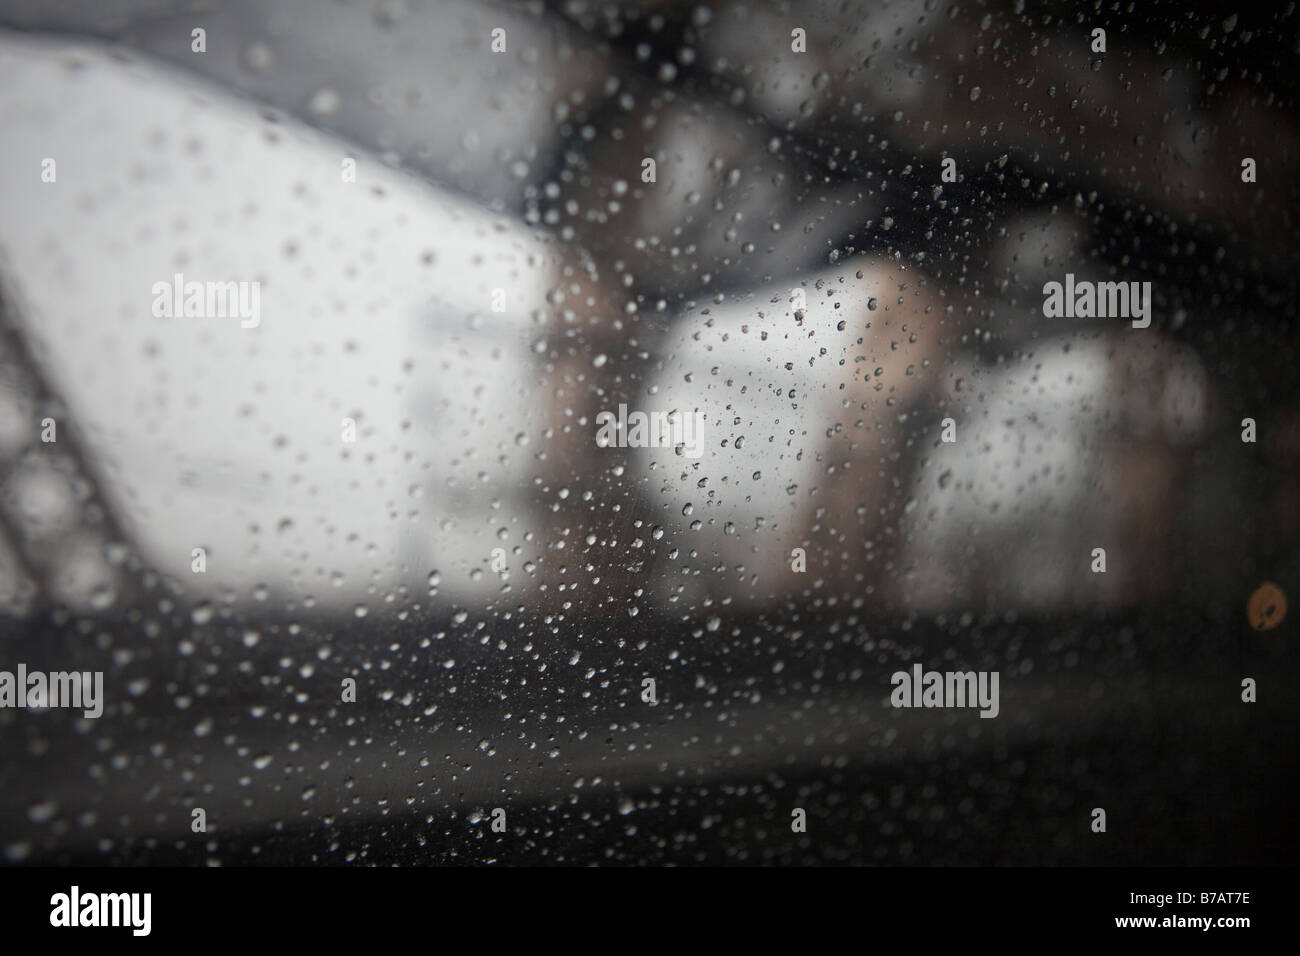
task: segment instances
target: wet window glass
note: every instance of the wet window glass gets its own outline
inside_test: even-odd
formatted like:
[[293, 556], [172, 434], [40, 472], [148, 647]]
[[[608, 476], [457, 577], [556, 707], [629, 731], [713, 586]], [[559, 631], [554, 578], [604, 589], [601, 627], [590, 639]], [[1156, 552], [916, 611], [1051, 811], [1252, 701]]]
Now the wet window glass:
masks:
[[679, 3], [242, 0], [217, 5], [141, 0], [76, 5], [9, 0], [0, 18], [0, 860], [12, 863], [1223, 864], [1291, 861], [1295, 772], [1294, 602], [1300, 586], [1300, 408], [1296, 362], [1296, 7], [943, 0]]

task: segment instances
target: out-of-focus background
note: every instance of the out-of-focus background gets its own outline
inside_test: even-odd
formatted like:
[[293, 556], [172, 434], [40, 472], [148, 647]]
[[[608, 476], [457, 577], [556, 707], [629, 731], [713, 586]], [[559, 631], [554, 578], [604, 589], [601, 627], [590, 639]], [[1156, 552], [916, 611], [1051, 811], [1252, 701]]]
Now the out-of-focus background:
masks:
[[[0, 859], [10, 863], [1294, 863], [1296, 617], [1249, 621], [1247, 602], [1263, 583], [1300, 595], [1300, 391], [1297, 387], [1296, 5], [1148, 4], [1129, 11], [1084, 4], [926, 0], [785, 3], [177, 2], [2, 0], [0, 36], [0, 669], [104, 670], [105, 715], [0, 709]], [[912, 667], [1000, 671], [1001, 714], [889, 708], [890, 673]], [[1075, 279], [1152, 283], [1152, 321], [1044, 317], [1042, 288]], [[620, 407], [704, 415], [704, 449], [597, 447], [597, 415]], [[152, 289], [174, 277], [259, 284], [261, 321], [156, 315]], [[791, 809], [807, 809], [808, 832], [791, 832]], [[1108, 833], [1091, 832], [1094, 807], [1107, 809]]]

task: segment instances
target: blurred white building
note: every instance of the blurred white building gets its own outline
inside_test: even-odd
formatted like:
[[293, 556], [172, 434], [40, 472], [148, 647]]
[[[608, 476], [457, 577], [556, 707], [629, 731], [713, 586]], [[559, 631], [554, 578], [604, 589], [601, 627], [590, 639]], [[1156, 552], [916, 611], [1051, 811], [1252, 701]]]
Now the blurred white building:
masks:
[[[495, 546], [517, 544], [529, 520], [519, 495], [529, 484], [531, 449], [520, 446], [533, 402], [530, 378], [530, 317], [554, 283], [553, 252], [538, 234], [412, 178], [290, 119], [267, 119], [254, 106], [178, 72], [84, 44], [38, 42], [9, 35], [0, 38], [0, 123], [6, 131], [0, 163], [0, 266], [24, 307], [25, 331], [47, 380], [68, 405], [70, 427], [86, 442], [109, 481], [103, 492], [151, 564], [196, 594], [250, 601], [257, 593], [340, 606], [375, 602], [402, 586], [423, 588], [431, 571], [440, 571], [443, 599], [484, 597], [501, 586], [497, 575], [479, 575]], [[247, 329], [234, 317], [154, 317], [150, 288], [177, 273], [196, 281], [260, 282], [261, 324]], [[192, 573], [194, 548], [206, 551], [206, 573]], [[55, 182], [41, 181], [45, 159], [54, 159]], [[344, 160], [356, 160], [356, 182], [344, 181]], [[356, 442], [345, 441], [345, 418], [356, 422]]]

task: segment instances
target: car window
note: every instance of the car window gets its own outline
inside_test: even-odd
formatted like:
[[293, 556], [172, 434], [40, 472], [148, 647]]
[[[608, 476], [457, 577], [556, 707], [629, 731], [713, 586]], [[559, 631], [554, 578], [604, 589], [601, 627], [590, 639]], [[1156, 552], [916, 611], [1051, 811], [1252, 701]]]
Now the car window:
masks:
[[[1, 857], [8, 863], [1224, 864], [1284, 862], [1294, 772], [1286, 600], [1297, 592], [1300, 448], [1296, 356], [1294, 4], [1232, 12], [1218, 4], [744, 3], [231, 2], [212, 8], [148, 0], [69, 6], [15, 0], [0, 11], [0, 637]], [[40, 700], [20, 691], [19, 669], [51, 676]], [[1126, 839], [1099, 841], [1107, 816], [1129, 820]]]

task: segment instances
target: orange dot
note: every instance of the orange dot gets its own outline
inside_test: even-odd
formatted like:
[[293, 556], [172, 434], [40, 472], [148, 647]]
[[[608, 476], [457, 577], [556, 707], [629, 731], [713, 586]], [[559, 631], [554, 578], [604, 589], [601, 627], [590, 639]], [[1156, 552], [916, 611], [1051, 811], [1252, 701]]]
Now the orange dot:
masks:
[[1260, 631], [1269, 630], [1281, 624], [1286, 614], [1287, 605], [1286, 596], [1280, 587], [1271, 582], [1264, 582], [1251, 595], [1247, 604], [1247, 617], [1252, 627]]

